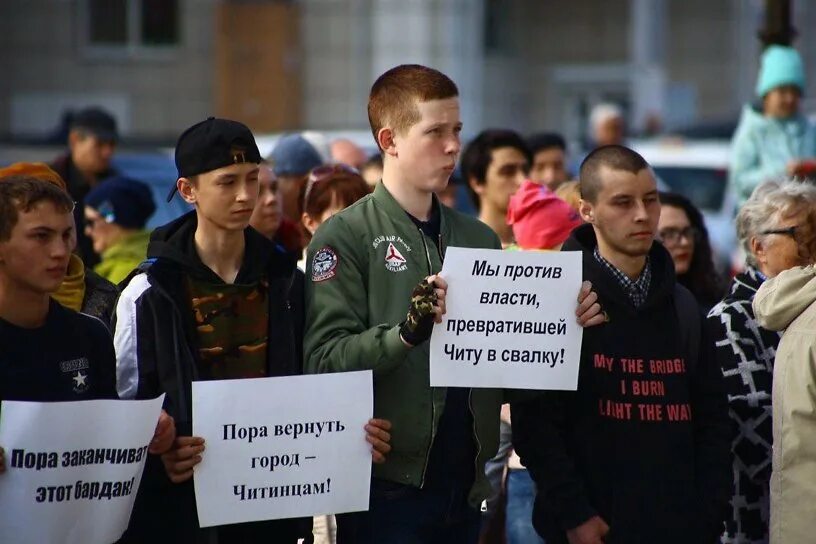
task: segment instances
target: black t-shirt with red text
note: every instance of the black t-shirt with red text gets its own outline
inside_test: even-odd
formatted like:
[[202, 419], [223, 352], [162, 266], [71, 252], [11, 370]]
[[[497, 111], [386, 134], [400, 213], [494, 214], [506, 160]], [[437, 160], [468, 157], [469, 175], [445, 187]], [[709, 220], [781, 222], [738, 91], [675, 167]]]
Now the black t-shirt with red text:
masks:
[[690, 344], [685, 346], [679, 320], [675, 302], [675, 281], [672, 260], [663, 247], [656, 244], [650, 254], [652, 281], [646, 301], [637, 309], [612, 274], [592, 256], [596, 238], [589, 225], [577, 229], [563, 249], [584, 251], [583, 278], [592, 282], [610, 321], [584, 330], [577, 392], [547, 392], [536, 402], [513, 406], [514, 445], [539, 486], [539, 495], [533, 522], [548, 542], [566, 542], [565, 530], [575, 527], [597, 514], [611, 527], [606, 544], [652, 543], [673, 544], [713, 543], [722, 529], [724, 509], [730, 496], [730, 449], [731, 431], [721, 373], [715, 360], [713, 344], [699, 321], [701, 340], [698, 354], [689, 354]]

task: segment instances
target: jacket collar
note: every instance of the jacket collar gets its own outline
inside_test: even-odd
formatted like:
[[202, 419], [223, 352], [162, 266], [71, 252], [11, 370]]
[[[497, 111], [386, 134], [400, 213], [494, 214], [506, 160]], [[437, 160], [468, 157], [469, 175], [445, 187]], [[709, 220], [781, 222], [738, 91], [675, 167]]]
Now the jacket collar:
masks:
[[[594, 250], [597, 246], [597, 240], [593, 226], [589, 224], [584, 224], [573, 230], [569, 238], [562, 247], [562, 251], [582, 251], [585, 279], [593, 282], [593, 287], [604, 300], [614, 300], [628, 309], [632, 307], [622, 288], [610, 275], [594, 257]], [[659, 242], [654, 242], [648, 254], [649, 262], [651, 266], [651, 276], [650, 289], [645, 302], [640, 308], [645, 309], [661, 303], [665, 298], [673, 293], [676, 280], [673, 262], [669, 253]]]
[[[406, 211], [396, 200], [380, 180], [375, 187], [372, 197], [377, 204], [383, 207], [389, 217], [394, 221], [414, 231], [416, 227], [409, 217]], [[448, 215], [451, 211], [439, 201], [437, 195], [433, 194], [434, 205], [438, 207], [440, 214], [440, 233], [447, 239], [449, 236], [449, 222]]]

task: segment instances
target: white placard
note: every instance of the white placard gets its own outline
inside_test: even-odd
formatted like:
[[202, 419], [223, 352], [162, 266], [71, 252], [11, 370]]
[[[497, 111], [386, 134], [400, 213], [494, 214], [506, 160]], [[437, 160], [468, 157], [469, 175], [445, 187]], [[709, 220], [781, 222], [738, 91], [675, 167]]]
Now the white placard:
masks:
[[5, 450], [6, 474], [0, 474], [0, 542], [40, 544], [44, 543], [109, 544], [118, 540], [127, 527], [147, 455], [147, 448], [155, 432], [164, 396], [156, 399], [141, 401], [100, 400], [50, 403], [3, 401], [0, 410], [0, 444]]
[[195, 467], [194, 477], [199, 523], [203, 527], [245, 522], [368, 510], [371, 464], [371, 453], [363, 428], [373, 414], [373, 387], [371, 371], [330, 374], [201, 382], [193, 382], [193, 434], [206, 439], [201, 464]]
[[430, 344], [430, 385], [442, 386], [553, 390], [575, 390], [577, 386], [581, 344], [583, 329], [578, 325], [575, 313], [578, 295], [582, 281], [581, 252], [530, 252], [450, 247], [446, 253], [441, 275], [447, 281], [446, 314], [441, 324], [435, 325]]

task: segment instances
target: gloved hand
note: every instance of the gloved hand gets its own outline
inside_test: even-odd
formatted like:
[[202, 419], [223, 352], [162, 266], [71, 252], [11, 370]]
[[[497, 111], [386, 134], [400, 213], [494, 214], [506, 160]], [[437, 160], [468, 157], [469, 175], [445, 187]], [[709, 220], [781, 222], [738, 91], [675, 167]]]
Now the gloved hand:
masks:
[[400, 325], [400, 334], [403, 340], [413, 346], [417, 346], [430, 338], [434, 323], [434, 307], [437, 302], [437, 296], [434, 284], [428, 282], [427, 278], [421, 281], [412, 291], [411, 300], [406, 320]]

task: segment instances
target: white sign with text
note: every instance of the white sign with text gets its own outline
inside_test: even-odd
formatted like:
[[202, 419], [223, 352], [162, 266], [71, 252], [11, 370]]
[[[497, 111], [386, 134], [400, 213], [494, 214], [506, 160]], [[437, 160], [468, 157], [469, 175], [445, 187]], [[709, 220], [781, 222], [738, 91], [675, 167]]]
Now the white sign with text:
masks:
[[6, 474], [0, 474], [0, 541], [18, 544], [30, 543], [107, 544], [117, 541], [127, 528], [147, 455], [147, 450], [158, 422], [164, 395], [156, 399], [140, 401], [102, 400], [45, 403], [14, 401], [3, 401], [0, 410], [0, 444], [5, 450]]
[[194, 478], [199, 521], [202, 527], [256, 521], [368, 510], [371, 467], [371, 454], [364, 427], [373, 414], [373, 382], [371, 371], [329, 374], [201, 382], [193, 382], [193, 434], [206, 440], [201, 463], [195, 467]]
[[580, 252], [532, 252], [448, 247], [441, 275], [447, 282], [446, 313], [441, 324], [435, 325], [430, 344], [430, 386], [553, 390], [576, 390], [583, 330], [578, 324], [576, 316], [577, 300], [582, 281], [582, 257]]

